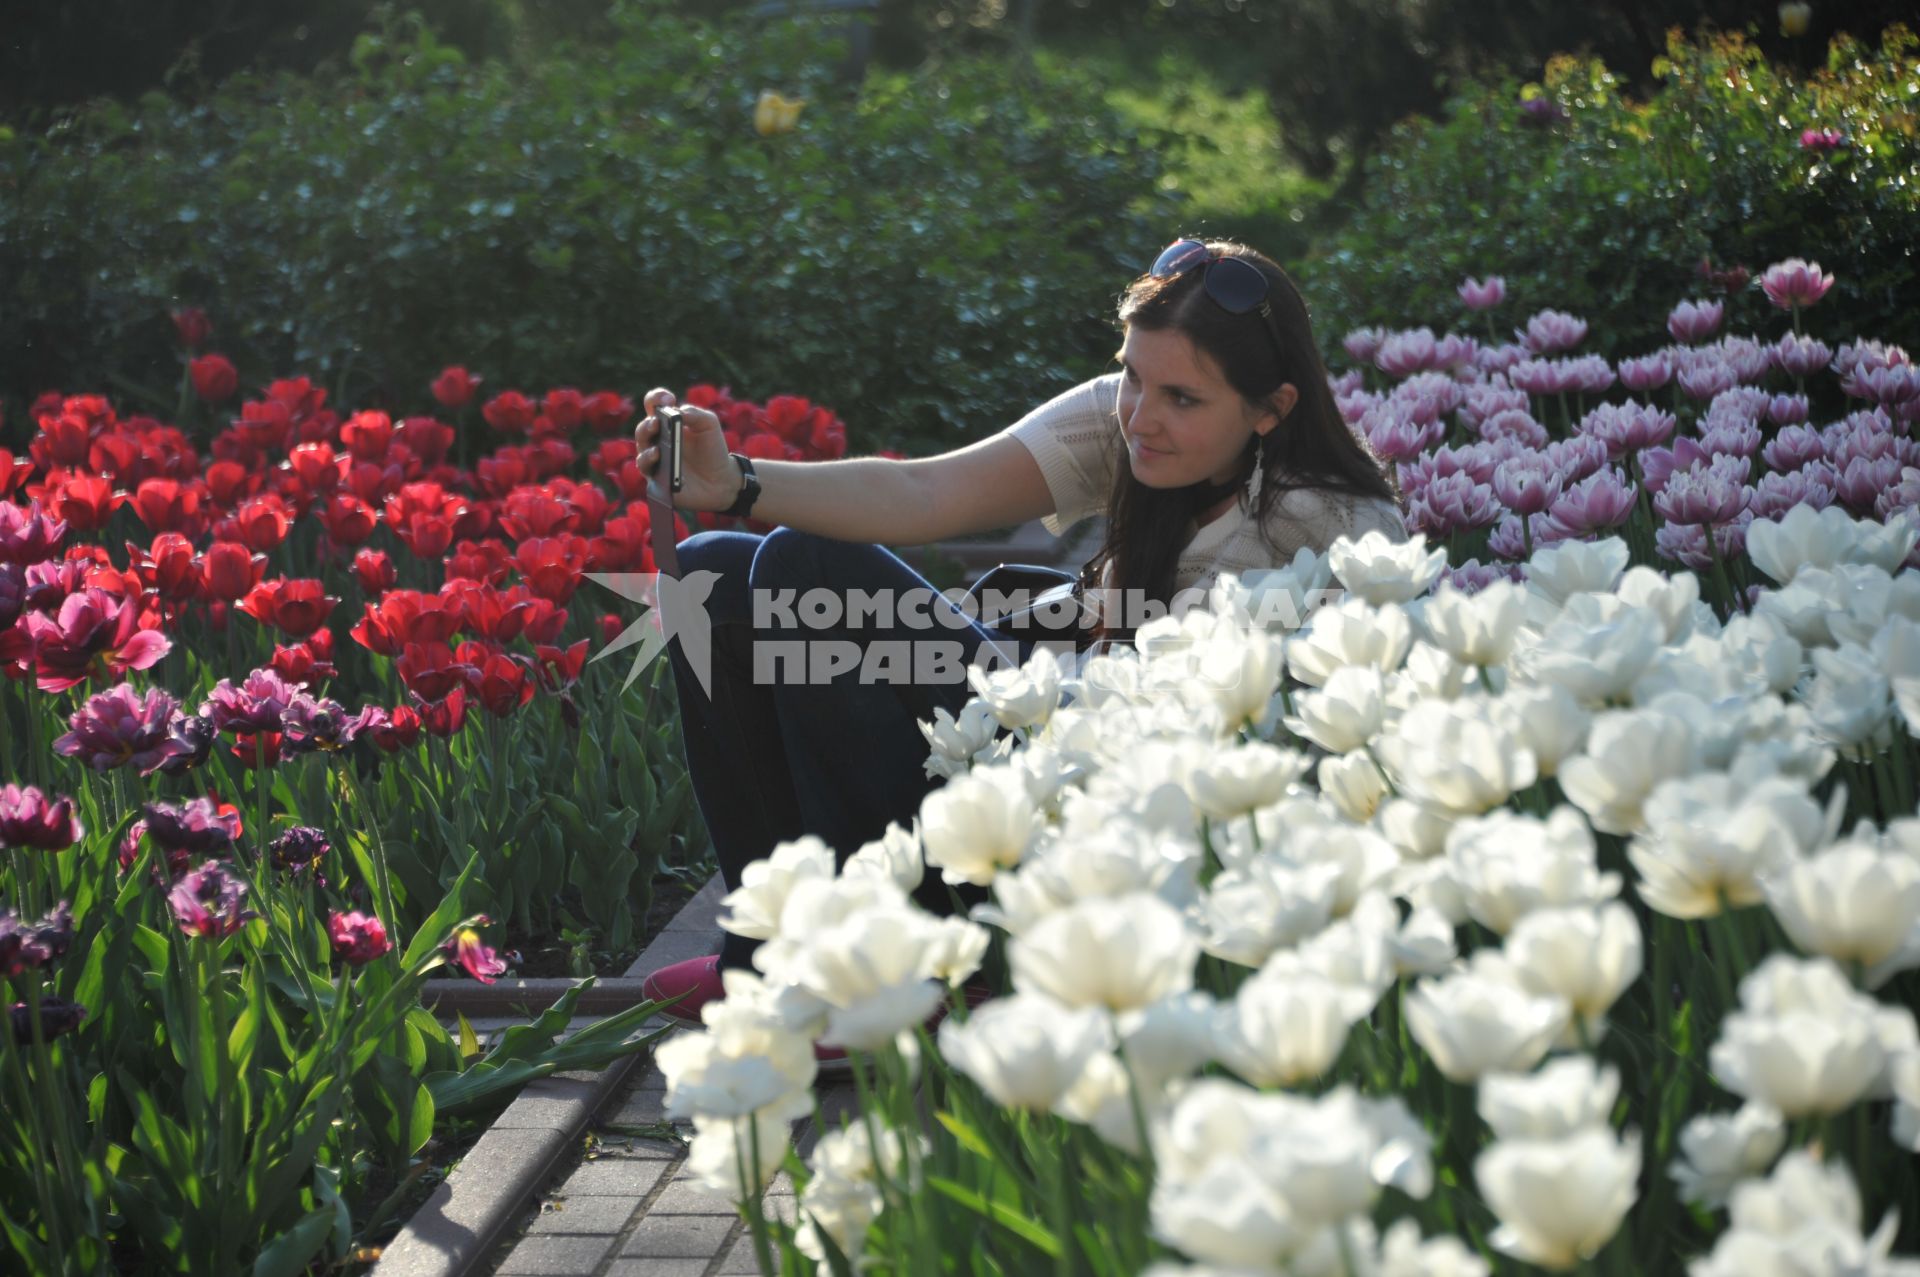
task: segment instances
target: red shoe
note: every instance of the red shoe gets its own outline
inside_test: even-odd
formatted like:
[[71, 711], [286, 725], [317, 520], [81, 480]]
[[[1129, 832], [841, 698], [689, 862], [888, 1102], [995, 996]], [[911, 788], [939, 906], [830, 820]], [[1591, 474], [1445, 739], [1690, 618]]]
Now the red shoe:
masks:
[[[651, 973], [642, 980], [642, 995], [652, 1001], [673, 1002], [658, 1011], [661, 1016], [687, 1027], [704, 1028], [700, 1010], [708, 1003], [724, 999], [725, 994], [718, 954], [672, 964]], [[850, 1072], [850, 1063], [843, 1049], [815, 1044], [814, 1053], [822, 1075], [835, 1076]]]

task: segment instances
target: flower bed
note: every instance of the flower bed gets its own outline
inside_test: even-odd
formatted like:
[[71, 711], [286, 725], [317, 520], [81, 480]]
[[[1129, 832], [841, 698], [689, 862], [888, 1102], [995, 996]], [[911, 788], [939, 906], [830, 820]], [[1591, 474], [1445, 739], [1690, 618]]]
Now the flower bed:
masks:
[[[213, 353], [184, 357], [176, 422], [121, 415], [104, 396], [47, 394], [33, 405], [27, 446], [0, 454], [0, 971], [13, 1026], [0, 1036], [0, 1210], [8, 1248], [34, 1271], [138, 1266], [193, 1272], [300, 1272], [314, 1259], [337, 1265], [408, 1196], [435, 1127], [496, 1109], [530, 1078], [596, 1066], [639, 1048], [644, 1003], [553, 1043], [590, 981], [484, 1052], [462, 1020], [449, 1032], [421, 1005], [424, 981], [443, 967], [489, 983], [519, 965], [499, 936], [616, 953], [631, 946], [660, 868], [684, 868], [702, 849], [660, 664], [628, 691], [618, 662], [589, 663], [588, 647], [625, 623], [593, 602], [585, 573], [652, 570], [630, 400], [615, 392], [478, 395], [478, 379], [456, 367], [434, 382], [435, 415], [339, 414], [306, 378], [275, 381], [223, 423], [213, 414], [239, 390], [233, 364]], [[845, 434], [834, 414], [795, 398], [756, 405], [698, 386], [686, 395], [716, 408], [740, 451], [793, 458], [840, 455]], [[204, 314], [175, 316], [187, 353], [207, 340]]]
[[[1376, 535], [1212, 587], [1206, 605], [1148, 623], [1136, 644], [1064, 681], [1051, 653], [976, 680], [973, 703], [928, 733], [945, 786], [842, 868], [818, 839], [784, 843], [726, 900], [728, 929], [766, 941], [698, 1032], [661, 1047], [669, 1113], [694, 1119], [693, 1165], [749, 1214], [764, 1270], [1151, 1274], [1461, 1274], [1530, 1269], [1718, 1273], [1909, 1270], [1920, 1143], [1920, 828], [1915, 799], [1920, 672], [1913, 366], [1895, 347], [1714, 336], [1713, 305], [1675, 310], [1675, 347], [1615, 364], [1577, 356], [1580, 320], [1537, 313], [1511, 345], [1429, 333], [1357, 335], [1341, 390], [1349, 421], [1398, 466], [1419, 534], [1397, 546]], [[815, 1040], [853, 1051], [862, 1112], [799, 1164], [784, 1140], [789, 1118], [809, 1110]], [[925, 872], [992, 890], [970, 920], [927, 916], [909, 897]], [[1818, 301], [1823, 274], [1785, 262], [1761, 281], [1783, 315]], [[761, 1216], [757, 1190], [784, 1163], [801, 1185], [795, 1226]], [[1497, 305], [1498, 288], [1475, 284], [1468, 304]]]

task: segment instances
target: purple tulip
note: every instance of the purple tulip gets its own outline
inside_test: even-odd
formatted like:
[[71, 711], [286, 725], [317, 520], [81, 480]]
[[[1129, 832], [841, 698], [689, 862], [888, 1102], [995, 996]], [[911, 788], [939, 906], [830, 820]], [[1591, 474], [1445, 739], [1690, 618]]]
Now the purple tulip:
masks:
[[1737, 477], [1717, 467], [1673, 473], [1653, 499], [1654, 510], [1665, 520], [1678, 525], [1722, 524], [1730, 521], [1748, 507], [1753, 489], [1741, 483]]
[[156, 768], [166, 775], [183, 775], [205, 763], [210, 755], [217, 735], [210, 713], [210, 705], [202, 703], [201, 712], [190, 715], [177, 710], [169, 721], [169, 751]]
[[1841, 131], [1831, 128], [1806, 128], [1800, 135], [1799, 143], [1802, 149], [1815, 151], [1824, 154], [1830, 154], [1849, 145], [1848, 137]]
[[1364, 416], [1368, 410], [1381, 406], [1385, 401], [1383, 396], [1366, 390], [1356, 390], [1336, 396], [1336, 405], [1344, 422], [1351, 427], [1356, 425]]
[[1573, 389], [1575, 378], [1567, 360], [1531, 359], [1512, 366], [1506, 373], [1510, 384], [1534, 396], [1554, 396]]
[[1757, 425], [1745, 420], [1730, 418], [1709, 424], [1700, 435], [1701, 446], [1715, 455], [1730, 455], [1750, 457], [1759, 451], [1763, 442], [1763, 436]]
[[28, 610], [22, 620], [33, 649], [39, 689], [50, 692], [66, 690], [96, 677], [121, 677], [126, 671], [151, 669], [171, 648], [171, 641], [158, 630], [140, 628], [141, 610], [139, 602], [96, 587], [87, 587], [65, 598], [54, 616]]
[[329, 937], [334, 952], [353, 966], [361, 966], [382, 956], [392, 949], [384, 924], [376, 917], [358, 911], [332, 913], [328, 920]]
[[1548, 309], [1537, 313], [1528, 320], [1525, 330], [1516, 330], [1516, 334], [1530, 350], [1539, 355], [1550, 355], [1571, 349], [1582, 341], [1588, 332], [1588, 323], [1564, 312]]
[[1409, 500], [1410, 516], [1422, 525], [1418, 529], [1435, 538], [1461, 531], [1490, 526], [1500, 517], [1501, 506], [1490, 485], [1476, 482], [1464, 472], [1455, 472], [1432, 480], [1418, 497]]
[[1343, 347], [1350, 358], [1360, 364], [1372, 364], [1386, 337], [1385, 330], [1372, 327], [1363, 327], [1347, 334], [1343, 341]]
[[1527, 516], [1544, 511], [1560, 493], [1563, 481], [1560, 473], [1551, 467], [1544, 455], [1535, 453], [1504, 462], [1496, 469], [1492, 486], [1495, 493], [1504, 505], [1515, 514]]
[[1825, 428], [1821, 435], [1825, 457], [1842, 471], [1853, 459], [1860, 458], [1871, 460], [1899, 454], [1900, 440], [1893, 434], [1891, 421], [1881, 410], [1874, 409], [1855, 413]]
[[1761, 286], [1769, 301], [1778, 309], [1789, 310], [1814, 304], [1824, 297], [1835, 282], [1834, 277], [1822, 271], [1818, 263], [1795, 258], [1768, 266], [1761, 279]]
[[[1656, 550], [1664, 558], [1679, 563], [1693, 571], [1703, 573], [1712, 569], [1713, 556], [1708, 547], [1707, 537], [1709, 529], [1706, 525], [1663, 524], [1656, 530], [1655, 539]], [[1747, 527], [1751, 520], [1751, 514], [1742, 513], [1735, 521], [1710, 528], [1714, 543], [1723, 562], [1737, 557], [1745, 553]]]
[[63, 850], [80, 841], [85, 835], [84, 825], [75, 817], [73, 800], [68, 797], [50, 798], [37, 788], [20, 786], [10, 783], [0, 787], [0, 848], [29, 848], [51, 851]]
[[1329, 386], [1336, 398], [1362, 391], [1364, 387], [1364, 372], [1359, 369], [1350, 369], [1336, 376], [1329, 375]]
[[242, 908], [245, 885], [229, 875], [219, 861], [209, 861], [182, 877], [171, 889], [168, 897], [169, 905], [182, 932], [188, 935], [217, 940], [231, 935], [257, 915]]
[[0, 561], [0, 631], [12, 626], [25, 608], [26, 576], [20, 565], [6, 561]]
[[337, 752], [350, 746], [372, 720], [371, 716], [379, 707], [365, 707], [351, 715], [339, 702], [329, 699], [317, 699], [304, 692], [296, 692], [287, 705], [283, 720], [282, 757], [293, 757], [314, 751]]
[[1713, 347], [1719, 358], [1734, 369], [1737, 379], [1743, 383], [1756, 383], [1764, 379], [1773, 368], [1772, 348], [1748, 337], [1727, 336]]
[[1903, 348], [1874, 341], [1862, 340], [1844, 345], [1832, 355], [1831, 366], [1835, 374], [1843, 380], [1862, 372], [1899, 365], [1909, 365], [1913, 361]]
[[1708, 357], [1677, 368], [1675, 377], [1682, 390], [1694, 400], [1709, 400], [1739, 384], [1738, 372], [1724, 360]]
[[1857, 456], [1840, 468], [1835, 487], [1836, 498], [1857, 518], [1869, 517], [1882, 493], [1896, 482], [1903, 469], [1898, 457], [1889, 455], [1873, 459]]
[[241, 822], [237, 812], [222, 813], [212, 799], [202, 796], [179, 804], [160, 802], [145, 805], [144, 812], [147, 831], [164, 851], [197, 854], [223, 854], [229, 850], [241, 831]]
[[210, 715], [217, 730], [237, 734], [281, 731], [287, 706], [299, 690], [286, 682], [270, 666], [252, 670], [238, 689], [227, 679], [222, 679], [210, 692]]
[[1480, 424], [1479, 430], [1482, 438], [1488, 441], [1510, 439], [1530, 449], [1544, 448], [1549, 442], [1548, 431], [1523, 409], [1506, 409], [1495, 414]]
[[1533, 352], [1523, 345], [1514, 342], [1495, 346], [1483, 346], [1476, 352], [1475, 365], [1478, 370], [1487, 375], [1503, 375], [1514, 365], [1532, 356]]
[[1459, 590], [1464, 593], [1476, 593], [1497, 580], [1507, 580], [1519, 583], [1524, 579], [1524, 571], [1516, 564], [1489, 563], [1483, 564], [1476, 558], [1467, 560], [1457, 567], [1442, 573], [1440, 580], [1446, 587]]
[[[77, 1028], [89, 1013], [83, 1005], [64, 998], [46, 996], [39, 1000], [39, 1028], [41, 1040], [49, 1042]], [[32, 1043], [34, 1036], [34, 1026], [31, 1004], [19, 1001], [9, 1008], [10, 1024], [15, 1046], [26, 1046]]]
[[1761, 476], [1754, 486], [1754, 495], [1749, 507], [1756, 518], [1777, 521], [1783, 518], [1794, 506], [1805, 505], [1817, 510], [1831, 505], [1835, 498], [1830, 467], [1820, 466], [1786, 473], [1771, 472]]
[[1471, 277], [1464, 280], [1457, 289], [1461, 301], [1471, 311], [1484, 311], [1499, 305], [1505, 299], [1506, 289], [1503, 276], [1489, 276], [1484, 282]]
[[1470, 428], [1478, 430], [1485, 421], [1501, 412], [1513, 410], [1528, 411], [1532, 402], [1525, 392], [1507, 385], [1497, 385], [1485, 382], [1478, 382], [1465, 387], [1458, 411], [1462, 422]]
[[1884, 522], [1889, 521], [1900, 514], [1920, 507], [1920, 467], [1907, 466], [1902, 469], [1898, 482], [1881, 494], [1875, 504], [1875, 515]]
[[1568, 119], [1569, 115], [1565, 108], [1550, 98], [1537, 96], [1523, 99], [1518, 106], [1522, 123], [1544, 128]]
[[1721, 302], [1698, 300], [1680, 302], [1669, 315], [1667, 325], [1670, 335], [1677, 341], [1691, 345], [1710, 337], [1720, 328], [1724, 315], [1724, 306]]
[[0, 562], [9, 562], [24, 567], [55, 558], [60, 552], [67, 529], [66, 522], [46, 516], [36, 500], [23, 509], [9, 501], [0, 501]]
[[1776, 426], [1793, 426], [1806, 422], [1809, 414], [1809, 404], [1806, 396], [1799, 394], [1790, 395], [1781, 394], [1770, 397], [1766, 414], [1769, 421]]
[[1603, 441], [1593, 437], [1577, 435], [1571, 438], [1555, 441], [1542, 451], [1550, 466], [1561, 475], [1564, 484], [1574, 483], [1585, 479], [1605, 466], [1610, 459], [1609, 451]]
[[1424, 425], [1414, 419], [1379, 409], [1362, 422], [1368, 444], [1377, 456], [1390, 461], [1409, 460], [1445, 437], [1445, 423], [1437, 420]]
[[1577, 426], [1578, 434], [1598, 439], [1604, 444], [1611, 460], [1664, 442], [1674, 431], [1675, 418], [1670, 414], [1633, 401], [1620, 404], [1603, 404], [1589, 412]]
[[1920, 399], [1920, 369], [1909, 363], [1869, 368], [1857, 367], [1842, 380], [1842, 390], [1851, 397], [1865, 399], [1887, 409]]
[[1620, 363], [1617, 371], [1621, 384], [1633, 393], [1643, 394], [1664, 386], [1673, 378], [1673, 367], [1671, 361], [1664, 353], [1657, 352], [1650, 355], [1625, 360]]
[[320, 885], [325, 885], [317, 871], [318, 862], [330, 851], [330, 844], [322, 830], [308, 826], [295, 826], [276, 837], [270, 845], [270, 859], [275, 868], [294, 876], [311, 871]]
[[1637, 491], [1618, 470], [1606, 467], [1563, 491], [1556, 499], [1548, 512], [1548, 522], [1557, 525], [1565, 534], [1558, 539], [1585, 537], [1623, 525], [1630, 517], [1635, 507]]
[[124, 683], [94, 696], [69, 718], [70, 731], [53, 741], [56, 752], [76, 759], [100, 772], [128, 764], [145, 773], [159, 764], [171, 751], [168, 723], [177, 705], [164, 689], [151, 688], [143, 695], [135, 692], [131, 685]]
[[1768, 352], [1775, 365], [1790, 375], [1802, 378], [1818, 374], [1827, 368], [1834, 355], [1830, 347], [1816, 339], [1789, 333], [1783, 336]]
[[1415, 373], [1441, 367], [1437, 339], [1430, 328], [1423, 327], [1416, 330], [1397, 332], [1387, 335], [1378, 348], [1373, 360], [1375, 366], [1392, 377], [1403, 378]]
[[[1499, 558], [1516, 561], [1525, 560], [1529, 555], [1527, 538], [1523, 534], [1520, 516], [1509, 513], [1503, 516], [1489, 535], [1488, 551]], [[1545, 516], [1535, 515], [1528, 520], [1527, 531], [1535, 548], [1549, 542]]]
[[25, 925], [13, 910], [0, 911], [0, 978], [11, 978], [28, 970], [48, 968], [67, 953], [74, 938], [73, 916], [69, 902], [63, 900], [37, 924]]
[[1788, 472], [1799, 470], [1809, 462], [1825, 457], [1825, 446], [1818, 431], [1803, 425], [1789, 425], [1779, 431], [1774, 438], [1763, 447], [1762, 456], [1768, 466], [1777, 471]]

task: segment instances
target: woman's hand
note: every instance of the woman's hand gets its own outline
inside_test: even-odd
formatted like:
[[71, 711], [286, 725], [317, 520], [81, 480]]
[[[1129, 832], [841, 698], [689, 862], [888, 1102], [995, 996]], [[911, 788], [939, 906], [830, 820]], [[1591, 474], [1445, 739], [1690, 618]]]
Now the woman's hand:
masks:
[[644, 398], [647, 415], [636, 427], [635, 440], [640, 450], [636, 461], [642, 472], [648, 475], [649, 495], [685, 512], [719, 512], [733, 506], [744, 481], [738, 466], [729, 455], [723, 430], [717, 416], [702, 407], [682, 407], [682, 490], [676, 494], [670, 490], [670, 475], [653, 473], [661, 457], [655, 413], [661, 406], [675, 406], [675, 396], [666, 389], [653, 389]]

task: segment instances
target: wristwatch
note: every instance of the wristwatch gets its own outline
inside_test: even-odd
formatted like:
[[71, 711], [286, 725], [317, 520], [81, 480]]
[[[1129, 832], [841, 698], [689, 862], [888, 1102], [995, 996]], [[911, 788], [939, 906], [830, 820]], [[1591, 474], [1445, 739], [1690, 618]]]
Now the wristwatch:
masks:
[[746, 517], [760, 494], [761, 486], [754, 472], [751, 457], [735, 452], [728, 454], [739, 463], [743, 479], [742, 487], [733, 505], [721, 513], [731, 517]]

